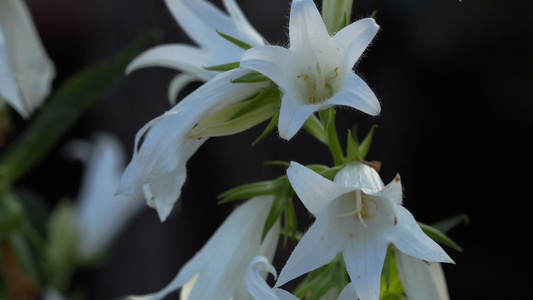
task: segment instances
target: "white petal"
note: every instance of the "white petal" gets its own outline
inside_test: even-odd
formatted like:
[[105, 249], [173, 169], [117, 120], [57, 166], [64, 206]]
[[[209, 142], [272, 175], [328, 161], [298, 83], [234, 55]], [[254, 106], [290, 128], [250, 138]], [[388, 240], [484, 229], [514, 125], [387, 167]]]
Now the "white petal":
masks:
[[291, 90], [296, 84], [295, 79], [298, 79], [292, 70], [294, 61], [294, 55], [290, 50], [277, 46], [258, 46], [245, 51], [242, 55], [240, 65], [243, 68], [251, 69], [259, 72], [266, 76], [280, 86], [285, 91]]
[[329, 229], [326, 218], [318, 218], [315, 222], [305, 234], [302, 239], [298, 244], [283, 268], [275, 285], [277, 287], [282, 285], [293, 279], [327, 264], [333, 260], [340, 251], [340, 246], [338, 239], [337, 233]]
[[347, 284], [340, 294], [338, 298], [338, 300], [354, 300], [359, 298], [356, 292], [354, 285], [352, 283], [348, 283], [350, 284]]
[[283, 95], [281, 106], [278, 125], [279, 136], [286, 140], [290, 140], [301, 128], [310, 116], [315, 112], [320, 109], [320, 105], [303, 105], [297, 97], [291, 92]]
[[321, 16], [312, 0], [294, 0], [291, 5], [290, 20], [289, 24], [290, 46], [291, 49], [300, 49], [308, 47], [310, 45], [323, 43], [328, 41], [330, 37]]
[[343, 254], [346, 267], [348, 273], [356, 290], [360, 300], [379, 300], [380, 290], [381, 275], [388, 245], [388, 242], [374, 230], [372, 230], [371, 224], [368, 224], [371, 220], [366, 220], [368, 227], [358, 226], [354, 228], [353, 241], [346, 244], [343, 250]]
[[[189, 95], [169, 111], [145, 125], [138, 133], [135, 140], [134, 156], [123, 176], [118, 193], [131, 193], [132, 189], [147, 184], [154, 184], [150, 188], [154, 197], [160, 195], [166, 199], [155, 198], [153, 203], [161, 202], [163, 210], [162, 216], [167, 214], [166, 208], [169, 202], [173, 200], [169, 196], [178, 197], [181, 186], [177, 186], [185, 175], [185, 168], [176, 171], [180, 165], [185, 165], [187, 161], [206, 140], [188, 139], [188, 132], [203, 118], [232, 104], [255, 94], [268, 83], [231, 83], [231, 79], [240, 77], [249, 71], [237, 69], [225, 72], [213, 78]], [[174, 186], [165, 190], [165, 182], [172, 182]], [[145, 138], [141, 145], [141, 138]], [[171, 178], [165, 178], [171, 174]]]
[[184, 89], [186, 86], [195, 81], [201, 80], [201, 78], [185, 73], [181, 73], [174, 77], [169, 86], [168, 96], [170, 105], [172, 106], [176, 105], [177, 100], [178, 96], [182, 89]]
[[396, 221], [393, 230], [389, 235], [390, 241], [401, 251], [405, 254], [424, 260], [436, 262], [442, 262], [453, 263], [453, 261], [440, 246], [425, 234], [417, 223], [413, 216], [405, 208], [400, 205], [396, 205]]
[[164, 45], [151, 48], [135, 58], [128, 66], [126, 70], [128, 74], [138, 69], [148, 67], [166, 67], [190, 73], [203, 80], [207, 80], [213, 77], [215, 73], [203, 68], [209, 66], [209, 53], [206, 51], [192, 46], [176, 44], [178, 45]]
[[177, 201], [180, 196], [182, 187], [186, 178], [186, 171], [185, 164], [182, 164], [174, 171], [158, 180], [143, 185], [143, 191], [147, 202], [149, 206], [156, 209], [161, 222], [164, 222], [171, 212], [175, 202]]
[[[160, 292], [138, 298], [129, 299], [162, 299], [169, 293], [178, 289], [191, 280], [195, 275], [199, 274], [189, 295], [189, 299], [229, 299], [235, 296], [236, 291], [246, 290], [245, 283], [246, 270], [253, 257], [259, 255], [260, 241], [264, 223], [267, 217], [273, 202], [273, 197], [257, 197], [250, 200], [236, 209], [224, 222], [204, 246], [179, 272], [172, 282]], [[268, 235], [279, 236], [279, 226], [273, 228]], [[269, 241], [276, 243], [278, 239], [269, 238]]]
[[365, 19], [359, 20], [345, 27], [336, 34], [333, 38], [342, 47], [346, 57], [346, 62], [347, 66], [352, 66], [354, 65], [375, 36], [379, 29], [379, 27], [373, 18], [367, 18]]
[[242, 40], [247, 42], [253, 46], [261, 45], [265, 43], [265, 39], [252, 27], [239, 7], [234, 0], [223, 0], [224, 5], [229, 13], [233, 21], [236, 28], [236, 31], [242, 34], [240, 36]]
[[306, 207], [312, 214], [317, 215], [323, 210], [325, 205], [327, 205], [342, 195], [353, 191], [351, 189], [331, 181], [325, 178], [308, 168], [298, 163], [293, 161], [287, 171], [288, 178], [293, 188], [298, 196]]
[[36, 108], [41, 105], [42, 101], [50, 94], [51, 82], [55, 75], [54, 65], [46, 53], [44, 48], [41, 42], [30, 14], [23, 1], [17, 0], [5, 0], [0, 2], [0, 26], [2, 28], [7, 48], [7, 53], [10, 63], [10, 67], [15, 77], [15, 81], [19, 87], [27, 110], [31, 113]]
[[246, 280], [246, 285], [250, 293], [255, 299], [268, 300], [280, 300], [275, 294], [273, 290], [265, 281], [259, 272], [266, 271], [272, 274], [276, 277], [277, 273], [274, 267], [269, 263], [268, 259], [262, 256], [258, 256], [253, 258], [248, 267], [245, 278]]
[[[0, 99], [6, 102], [18, 112], [19, 114], [25, 118], [29, 116], [28, 112], [20, 95], [18, 89], [14, 80], [14, 75], [11, 70], [9, 65], [9, 61], [7, 55], [7, 51], [4, 38], [0, 27]], [[0, 100], [0, 104], [2, 103]]]
[[214, 40], [221, 39], [221, 38], [216, 32], [217, 29], [227, 34], [232, 34], [228, 32], [224, 32], [224, 29], [232, 26], [230, 18], [210, 2], [203, 0], [166, 0], [166, 3], [170, 11], [180, 26], [187, 34], [187, 35], [202, 47], [210, 47]]
[[371, 167], [367, 165], [358, 162], [354, 162], [349, 164], [340, 170], [334, 178], [334, 182], [340, 184], [353, 190], [357, 189], [367, 194], [372, 194], [380, 192], [384, 189], [384, 185], [378, 173]]
[[414, 258], [399, 251], [395, 251], [395, 256], [398, 270], [403, 287], [407, 296], [411, 300], [424, 300], [428, 299], [441, 300], [448, 300], [449, 297], [443, 271], [440, 263], [428, 262]]
[[329, 104], [349, 106], [371, 115], [375, 116], [379, 114], [381, 110], [380, 104], [374, 93], [366, 83], [358, 76], [350, 72], [346, 74], [345, 81], [341, 91], [340, 91], [327, 101]]
[[143, 206], [142, 194], [137, 193], [132, 196], [113, 196], [124, 166], [124, 149], [114, 137], [104, 134], [100, 134], [95, 137], [94, 144], [83, 141], [74, 141], [66, 145], [69, 156], [83, 160], [86, 165], [78, 198], [78, 221], [80, 241], [79, 254], [81, 259], [90, 259], [104, 251], [127, 223]]

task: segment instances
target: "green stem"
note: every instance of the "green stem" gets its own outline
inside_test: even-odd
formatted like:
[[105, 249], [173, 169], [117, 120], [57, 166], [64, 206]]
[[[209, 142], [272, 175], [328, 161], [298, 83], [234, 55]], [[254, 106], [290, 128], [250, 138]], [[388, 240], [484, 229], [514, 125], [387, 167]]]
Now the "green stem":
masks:
[[333, 158], [335, 166], [341, 165], [344, 161], [344, 156], [337, 133], [335, 123], [335, 117], [336, 113], [333, 107], [329, 109], [325, 110], [319, 112], [319, 116], [324, 126], [325, 133], [327, 137], [328, 147]]

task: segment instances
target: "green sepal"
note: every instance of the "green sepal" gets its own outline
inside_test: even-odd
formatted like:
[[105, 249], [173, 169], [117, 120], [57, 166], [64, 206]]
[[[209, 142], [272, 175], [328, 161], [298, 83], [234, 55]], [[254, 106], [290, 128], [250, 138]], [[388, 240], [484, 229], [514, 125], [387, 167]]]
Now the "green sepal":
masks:
[[336, 289], [338, 293], [349, 283], [349, 281], [342, 255], [339, 254], [333, 261], [326, 265], [309, 273], [301, 283], [297, 287], [294, 292], [294, 295], [300, 299], [313, 300], [318, 300], [329, 291], [332, 289]]
[[204, 66], [203, 68], [210, 71], [227, 71], [239, 68], [240, 64], [240, 62], [231, 62], [233, 63], [229, 63], [220, 65], [206, 67]]
[[279, 107], [279, 98], [269, 89], [263, 89], [262, 91], [251, 98], [233, 104], [206, 118], [191, 130], [188, 137], [192, 139], [199, 139], [218, 136], [225, 136], [235, 134], [246, 130], [275, 116]]
[[433, 227], [437, 229], [443, 233], [446, 233], [453, 228], [461, 223], [469, 224], [470, 220], [469, 216], [465, 214], [459, 214], [445, 219], [432, 224]]
[[57, 143], [64, 134], [72, 127], [82, 114], [104, 97], [105, 93], [125, 78], [124, 71], [129, 63], [137, 56], [149, 39], [149, 35], [144, 35], [137, 39], [109, 61], [79, 72], [67, 79], [54, 93], [20, 136], [13, 142], [0, 159], [0, 168], [6, 179], [12, 182], [16, 181], [43, 159]]
[[339, 141], [335, 124], [335, 119], [336, 113], [335, 109], [332, 107], [325, 110], [319, 111], [319, 118], [323, 125], [324, 131], [327, 138], [327, 144], [333, 159], [335, 166], [340, 165], [344, 163], [344, 154]]
[[261, 73], [256, 71], [251, 71], [251, 72], [241, 76], [236, 79], [229, 80], [233, 83], [253, 83], [269, 81], [270, 79]]
[[235, 112], [227, 121], [231, 121], [240, 117], [253, 110], [259, 108], [257, 107], [270, 104], [274, 104], [278, 103], [278, 99], [280, 102], [279, 94], [269, 89], [264, 89], [253, 97], [244, 101], [243, 102], [244, 106]]
[[301, 239], [298, 235], [298, 231], [297, 216], [294, 208], [293, 201], [290, 200], [285, 203], [287, 204], [284, 213], [284, 230], [285, 234], [284, 236], [283, 247], [286, 247], [289, 238], [294, 241]]
[[377, 17], [378, 11], [376, 10], [374, 10], [369, 17], [370, 18], [376, 19]]
[[[281, 215], [288, 207], [292, 206], [292, 200], [294, 193], [290, 184], [287, 176], [282, 176], [274, 181], [276, 186], [274, 195], [275, 199], [271, 209], [265, 223], [261, 240], [262, 242], [273, 225], [274, 225]], [[296, 232], [296, 229], [288, 228], [288, 232]], [[296, 218], [295, 214], [290, 217]]]
[[426, 235], [427, 235], [435, 241], [443, 244], [457, 251], [462, 252], [463, 250], [462, 248], [446, 235], [442, 232], [436, 228], [432, 226], [418, 222], [419, 225]]
[[396, 264], [394, 253], [394, 247], [391, 245], [389, 245], [383, 267], [381, 282], [381, 299], [402, 299], [404, 292], [404, 290], [400, 280], [399, 275]]
[[236, 38], [218, 31], [218, 29], [215, 31], [222, 37], [232, 43], [241, 48], [245, 50], [251, 49], [252, 47], [252, 46]]
[[359, 144], [356, 137], [355, 138], [351, 130], [348, 130], [347, 141], [347, 147], [346, 154], [347, 152], [346, 162], [350, 162], [356, 160], [361, 161], [360, 145]]
[[310, 134], [323, 144], [327, 145], [328, 143], [327, 137], [325, 133], [324, 127], [321, 121], [317, 118], [315, 114], [312, 114], [307, 120], [304, 124], [303, 128]]
[[260, 142], [274, 130], [278, 124], [279, 118], [279, 114], [275, 114], [272, 118], [268, 125], [266, 127], [261, 134], [252, 144], [252, 146], [253, 146]]
[[364, 139], [360, 144], [359, 147], [359, 151], [361, 160], [364, 160], [369, 151], [372, 141], [375, 129], [378, 128], [378, 125], [373, 125], [370, 130], [366, 137]]
[[217, 198], [221, 199], [218, 204], [226, 203], [231, 201], [247, 199], [258, 196], [261, 196], [273, 194], [273, 192], [276, 186], [276, 181], [264, 181], [262, 182], [257, 182], [243, 185], [229, 190], [217, 196]]
[[267, 161], [263, 163], [264, 165], [277, 166], [290, 167], [290, 162], [278, 160], [274, 160], [276, 161]]

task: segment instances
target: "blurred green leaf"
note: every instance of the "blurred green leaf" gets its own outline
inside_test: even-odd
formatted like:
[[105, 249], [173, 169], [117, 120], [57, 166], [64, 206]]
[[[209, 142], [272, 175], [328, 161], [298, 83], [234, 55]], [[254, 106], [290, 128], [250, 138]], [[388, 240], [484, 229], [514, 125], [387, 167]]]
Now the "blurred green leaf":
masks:
[[221, 32], [217, 29], [216, 32], [222, 37], [228, 41], [245, 50], [251, 49], [252, 47], [252, 46], [241, 40]]
[[294, 295], [301, 299], [305, 298], [307, 300], [318, 300], [332, 289], [336, 289], [338, 293], [349, 283], [348, 277], [342, 256], [339, 254], [333, 261], [326, 265], [309, 273], [303, 281], [298, 286], [294, 292]]
[[418, 222], [419, 225], [422, 229], [426, 235], [427, 235], [435, 241], [443, 244], [457, 251], [462, 252], [463, 250], [462, 248], [446, 235], [442, 232], [436, 228], [432, 226]]
[[67, 131], [74, 125], [78, 118], [96, 103], [112, 88], [125, 78], [124, 73], [126, 67], [152, 36], [146, 33], [137, 39], [109, 61], [83, 70], [67, 79], [55, 92], [24, 131], [6, 151], [0, 160], [0, 168], [8, 181], [14, 182], [19, 179], [45, 157]]
[[443, 233], [446, 233], [453, 228], [463, 222], [468, 225], [470, 221], [470, 218], [465, 214], [459, 214], [443, 220], [437, 222], [431, 225]]
[[241, 63], [237, 62], [231, 62], [233, 63], [229, 63], [220, 65], [205, 67], [203, 67], [204, 69], [212, 71], [226, 71], [234, 69], [239, 67]]

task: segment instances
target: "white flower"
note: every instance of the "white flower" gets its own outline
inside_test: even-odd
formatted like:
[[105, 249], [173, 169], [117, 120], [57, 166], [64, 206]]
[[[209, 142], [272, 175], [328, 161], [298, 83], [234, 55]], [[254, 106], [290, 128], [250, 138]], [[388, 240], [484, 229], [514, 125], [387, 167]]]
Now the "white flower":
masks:
[[23, 0], [1, 0], [0, 5], [0, 104], [6, 102], [11, 106], [22, 116], [26, 118], [36, 109], [49, 94], [52, 80], [55, 75], [53, 64], [47, 55], [39, 38], [29, 12]]
[[[294, 300], [299, 298], [286, 291], [278, 288], [270, 288], [266, 283], [259, 272], [266, 271], [273, 274], [276, 279], [277, 274], [275, 269], [269, 262], [267, 258], [260, 256], [256, 256], [250, 263], [246, 275], [246, 284], [249, 291], [256, 300]], [[340, 300], [348, 300], [359, 299], [352, 284], [348, 284], [343, 290], [337, 299]], [[322, 296], [320, 300], [331, 300], [330, 294], [329, 292]]]
[[252, 258], [259, 255], [265, 256], [271, 260], [274, 255], [279, 236], [279, 221], [274, 225], [261, 244], [261, 238], [263, 227], [274, 199], [270, 196], [253, 198], [240, 206], [229, 216], [199, 252], [185, 265], [181, 269], [171, 283], [158, 293], [144, 296], [130, 296], [131, 300], [163, 299], [167, 294], [182, 287], [187, 290], [182, 294], [182, 298], [199, 300], [203, 299], [207, 300], [214, 299], [226, 300], [231, 299], [252, 299], [246, 288], [245, 276], [248, 265]]
[[295, 191], [308, 210], [315, 216], [316, 220], [296, 247], [282, 271], [276, 285], [281, 285], [301, 275], [327, 264], [335, 258], [338, 253], [342, 252], [348, 273], [361, 300], [379, 299], [381, 274], [388, 245], [391, 243], [403, 253], [423, 260], [439, 262], [453, 262], [443, 249], [423, 232], [413, 217], [402, 205], [402, 188], [399, 175], [386, 187], [374, 169], [358, 162], [351, 163], [339, 171], [333, 182], [297, 163], [293, 162], [287, 172], [290, 181]]
[[320, 14], [312, 0], [293, 0], [291, 7], [289, 28], [290, 42], [290, 48], [286, 49], [278, 46], [263, 46], [255, 47], [244, 52], [242, 56], [240, 66], [258, 71], [273, 80], [281, 89], [284, 93], [282, 100], [278, 129], [281, 137], [288, 140], [293, 137], [306, 121], [314, 112], [326, 109], [334, 105], [343, 105], [350, 106], [372, 115], [377, 115], [380, 111], [380, 104], [373, 92], [363, 80], [352, 72], [352, 68], [370, 42], [378, 31], [379, 27], [372, 18], [363, 19], [349, 25], [330, 38]]
[[185, 72], [174, 79], [169, 91], [171, 101], [173, 100], [181, 88], [193, 80], [199, 80], [206, 81], [215, 76], [218, 72], [206, 70], [204, 67], [220, 65], [239, 61], [241, 55], [244, 50], [238, 47], [220, 36], [216, 31], [232, 36], [253, 46], [264, 45], [264, 40], [258, 32], [251, 26], [234, 0], [222, 0], [229, 15], [221, 11], [213, 4], [204, 0], [166, 0], [166, 4], [177, 22], [189, 37], [201, 47], [197, 47], [181, 44], [174, 44], [158, 46], [148, 50], [136, 58], [127, 68], [128, 73], [140, 68], [155, 66], [169, 67]]
[[118, 193], [130, 194], [138, 187], [143, 186], [147, 199], [148, 205], [156, 209], [161, 220], [164, 221], [170, 213], [174, 204], [180, 196], [182, 187], [186, 178], [186, 162], [207, 139], [197, 139], [189, 138], [189, 132], [202, 120], [239, 101], [258, 93], [260, 88], [265, 87], [267, 83], [231, 83], [231, 79], [237, 78], [247, 73], [247, 71], [237, 69], [222, 73], [207, 82], [180, 102], [169, 111], [146, 124], [136, 135], [134, 153], [132, 160], [123, 175], [119, 186]]
[[71, 157], [79, 159], [85, 163], [85, 169], [78, 198], [77, 205], [78, 246], [77, 254], [81, 260], [89, 260], [102, 253], [124, 227], [143, 207], [143, 198], [141, 193], [135, 193], [131, 196], [114, 196], [121, 174], [124, 170], [125, 160], [124, 151], [118, 140], [109, 135], [100, 134], [95, 137], [94, 142], [78, 141], [69, 142], [66, 149]]
[[418, 259], [405, 254], [399, 251], [395, 251], [395, 256], [397, 267], [404, 290], [409, 300], [448, 300], [449, 298], [445, 277], [440, 263], [434, 262], [429, 262]]

